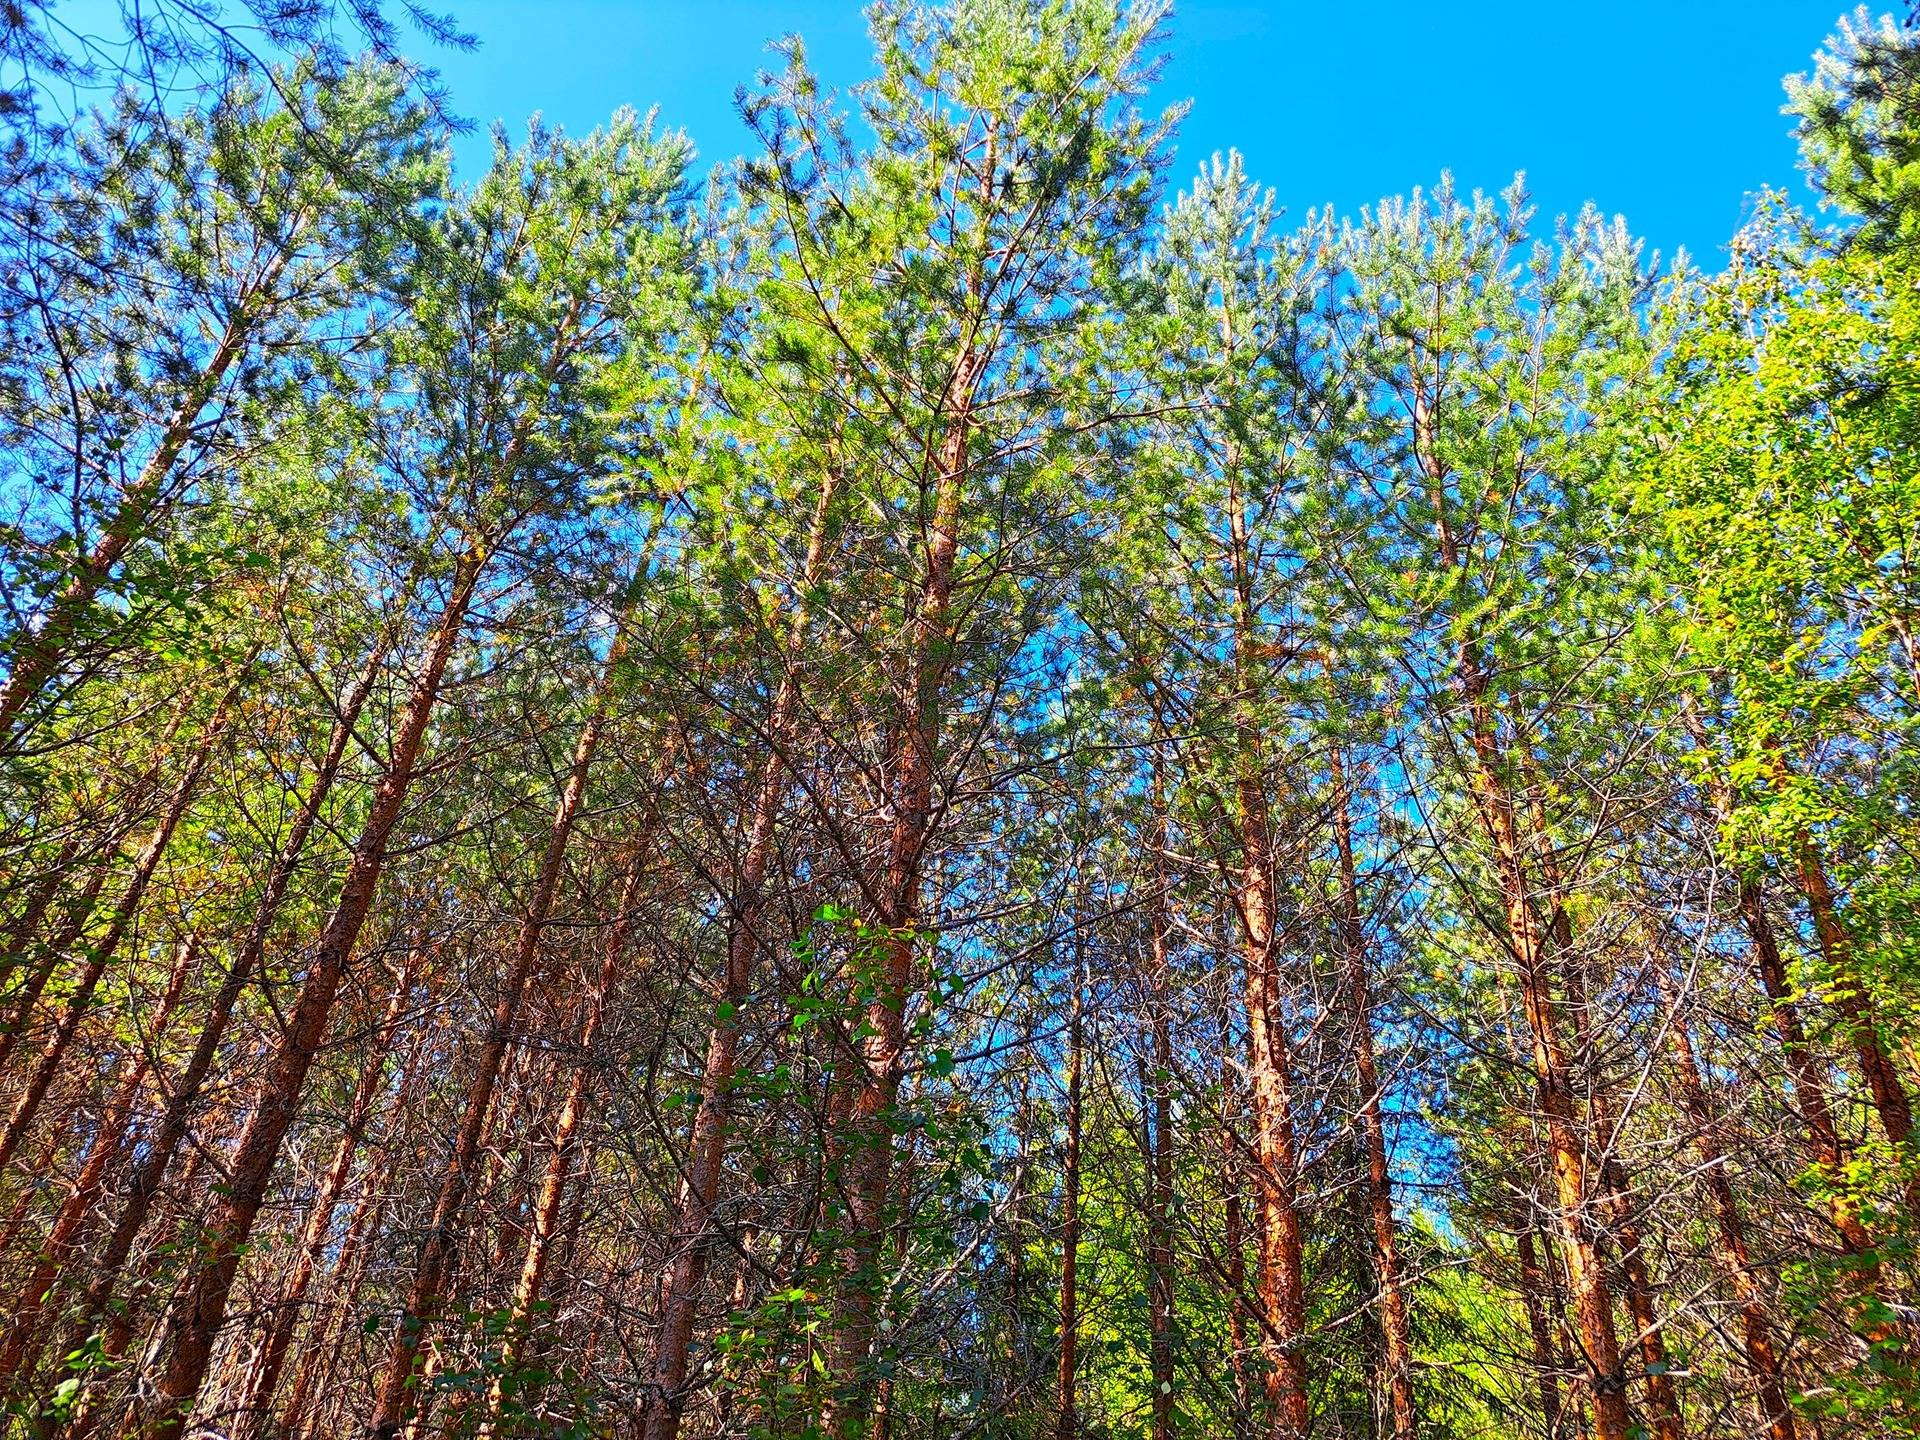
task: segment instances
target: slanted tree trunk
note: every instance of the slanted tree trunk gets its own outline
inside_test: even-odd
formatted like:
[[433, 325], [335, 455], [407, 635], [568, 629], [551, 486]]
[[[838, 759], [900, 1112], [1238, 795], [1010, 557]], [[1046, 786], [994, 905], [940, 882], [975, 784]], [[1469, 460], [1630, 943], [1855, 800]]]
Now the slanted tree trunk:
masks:
[[[1832, 997], [1843, 1015], [1847, 1037], [1854, 1050], [1884, 1133], [1897, 1148], [1905, 1149], [1912, 1131], [1911, 1103], [1896, 1066], [1883, 1047], [1872, 1003], [1854, 960], [1851, 940], [1839, 918], [1834, 892], [1819, 851], [1812, 838], [1803, 832], [1796, 839], [1796, 863], [1800, 887], [1807, 900], [1823, 961], [1833, 980]], [[1920, 1176], [1908, 1182], [1908, 1207], [1920, 1214]]]
[[492, 1440], [499, 1432], [499, 1419], [505, 1399], [504, 1376], [513, 1370], [528, 1341], [534, 1307], [540, 1297], [573, 1163], [575, 1135], [586, 1115], [596, 1060], [595, 1053], [608, 1003], [619, 980], [635, 919], [635, 906], [644, 876], [649, 842], [643, 840], [628, 868], [619, 894], [617, 914], [606, 939], [601, 968], [583, 1007], [568, 1085], [554, 1121], [549, 1156], [530, 1222], [525, 1250], [500, 1351], [499, 1373], [489, 1387], [486, 1414], [478, 1433], [482, 1440]]
[[93, 995], [133, 921], [176, 829], [198, 792], [198, 787], [226, 725], [230, 709], [258, 652], [258, 645], [245, 659], [222, 695], [204, 732], [200, 735], [164, 809], [140, 851], [131, 874], [104, 933], [87, 944], [87, 959], [54, 1029], [41, 1050], [39, 1059], [0, 1134], [0, 1171], [9, 1164], [33, 1122], [80, 1027], [92, 1009]]
[[[1796, 1007], [1793, 989], [1761, 888], [1750, 875], [1740, 877], [1737, 906], [1751, 945], [1750, 954], [1768, 1002], [1768, 1018], [1780, 1042], [1793, 1088], [1794, 1104], [1806, 1131], [1805, 1146], [1815, 1166], [1826, 1176], [1839, 1177], [1845, 1162], [1845, 1150], [1829, 1097], [1822, 1063], [1809, 1044]], [[1847, 1252], [1856, 1258], [1865, 1295], [1881, 1293], [1883, 1282], [1871, 1235], [1840, 1187], [1830, 1187], [1826, 1210]], [[1708, 768], [1707, 796], [1715, 817], [1723, 825], [1732, 813], [1733, 795], [1717, 769]], [[1689, 701], [1683, 701], [1680, 718], [1695, 748], [1705, 756], [1713, 753], [1697, 708]], [[1885, 1339], [1891, 1333], [1877, 1324], [1870, 1327], [1871, 1339]]]
[[339, 894], [317, 941], [308, 970], [232, 1158], [226, 1188], [207, 1225], [197, 1259], [168, 1315], [163, 1368], [150, 1395], [138, 1400], [121, 1433], [130, 1440], [177, 1440], [199, 1395], [226, 1312], [227, 1301], [284, 1140], [295, 1119], [307, 1075], [326, 1038], [337, 992], [350, 964], [386, 862], [388, 842], [407, 798], [447, 670], [484, 568], [485, 552], [476, 546], [460, 556], [447, 603], [396, 729], [390, 761], [373, 796]]
[[623, 648], [617, 636], [589, 704], [591, 710], [580, 732], [527, 907], [518, 932], [512, 964], [506, 976], [470, 1082], [462, 1122], [446, 1164], [404, 1312], [398, 1322], [369, 1432], [380, 1440], [393, 1440], [418, 1407], [416, 1364], [427, 1331], [437, 1318], [454, 1267], [465, 1203], [481, 1153], [481, 1144], [503, 1067], [513, 1047], [523, 999], [536, 971], [543, 937], [561, 881], [565, 857], [582, 801], [604, 722], [606, 698]]
[[[1490, 845], [1502, 912], [1501, 939], [1517, 971], [1532, 1044], [1532, 1067], [1538, 1107], [1546, 1123], [1576, 1323], [1593, 1411], [1595, 1440], [1629, 1440], [1632, 1424], [1626, 1396], [1626, 1378], [1613, 1313], [1613, 1301], [1592, 1208], [1596, 1198], [1579, 1123], [1550, 961], [1530, 890], [1521, 835], [1491, 685], [1474, 635], [1465, 633], [1454, 643], [1453, 676], [1465, 704], [1469, 746], [1469, 790], [1481, 830]], [[1432, 415], [1424, 385], [1416, 380], [1413, 401], [1414, 452], [1431, 496], [1441, 562], [1448, 572], [1459, 572], [1463, 565], [1446, 502], [1447, 475], [1436, 453]]]
[[[21, 910], [8, 927], [4, 941], [0, 941], [0, 976], [12, 981], [15, 972], [24, 962], [28, 945], [36, 938], [48, 911], [68, 877], [68, 870], [80, 849], [79, 836], [66, 838], [44, 877], [28, 893]], [[22, 980], [14, 995], [14, 1015], [0, 1030], [0, 1066], [4, 1066], [57, 962], [59, 951], [49, 946], [34, 969]], [[105, 849], [110, 856], [118, 846], [118, 834]], [[96, 869], [96, 873], [102, 881], [105, 875]]]
[[[0, 1345], [0, 1381], [30, 1377], [39, 1356], [43, 1335], [42, 1310], [81, 1241], [112, 1165], [122, 1156], [129, 1126], [149, 1069], [149, 1051], [142, 1046], [131, 1056], [122, 1079], [102, 1109], [93, 1142], [54, 1223], [40, 1245], [36, 1265], [7, 1315], [5, 1340]], [[148, 1044], [158, 1045], [199, 953], [200, 936], [195, 932], [179, 944], [171, 971], [148, 1024]]]
[[1715, 1221], [1716, 1259], [1739, 1311], [1744, 1358], [1754, 1379], [1757, 1420], [1769, 1440], [1796, 1440], [1796, 1428], [1765, 1293], [1752, 1264], [1744, 1220], [1730, 1180], [1720, 1124], [1709, 1103], [1678, 989], [1666, 966], [1656, 956], [1653, 968], [1666, 1012], [1669, 1049], [1682, 1108], [1690, 1123], [1693, 1146], [1700, 1161], [1700, 1177]]
[[379, 678], [386, 654], [385, 640], [376, 644], [357, 683], [339, 705], [327, 748], [310, 787], [269, 870], [249, 928], [206, 1012], [195, 1046], [181, 1072], [168, 1089], [162, 1116], [130, 1181], [119, 1216], [96, 1261], [73, 1336], [75, 1347], [87, 1337], [96, 1321], [109, 1308], [122, 1271], [164, 1183], [173, 1160], [187, 1134], [235, 1008], [263, 958], [274, 923], [312, 831], [323, 810], [340, 769], [359, 717]]
[[1153, 819], [1149, 926], [1151, 1061], [1150, 1083], [1142, 1086], [1142, 1111], [1148, 1118], [1148, 1259], [1150, 1379], [1152, 1386], [1150, 1440], [1172, 1440], [1174, 1388], [1173, 1322], [1174, 1318], [1174, 1257], [1172, 1239], [1172, 1210], [1174, 1194], [1174, 1159], [1172, 1121], [1173, 1062], [1169, 989], [1168, 920], [1169, 890], [1166, 863], [1168, 842], [1165, 800], [1162, 792], [1159, 751], [1156, 747], [1152, 770]]
[[410, 1002], [416, 972], [425, 944], [418, 937], [408, 950], [380, 1019], [371, 1034], [368, 1053], [327, 1168], [316, 1191], [285, 1288], [266, 1325], [265, 1334], [253, 1361], [241, 1406], [241, 1433], [262, 1440], [271, 1430], [271, 1408], [288, 1347], [299, 1324], [308, 1291], [332, 1233], [334, 1213], [347, 1186], [367, 1126], [388, 1078], [388, 1062], [402, 1017]]
[[162, 429], [154, 450], [118, 503], [95, 543], [86, 551], [39, 626], [15, 639], [7, 680], [0, 687], [0, 755], [16, 747], [15, 723], [25, 705], [52, 680], [69, 655], [81, 624], [115, 568], [149, 527], [180, 457], [195, 436], [203, 412], [249, 344], [291, 255], [284, 250], [276, 253], [235, 304], [210, 355]]
[[[323, 1293], [314, 1307], [319, 1318], [316, 1330], [300, 1351], [300, 1361], [280, 1412], [278, 1434], [281, 1440], [303, 1440], [311, 1416], [310, 1407], [316, 1392], [324, 1392], [339, 1360], [335, 1341], [358, 1297], [368, 1262], [369, 1237], [376, 1232], [389, 1197], [386, 1187], [365, 1183], [346, 1224]], [[415, 1035], [402, 1062], [393, 1105], [388, 1112], [393, 1119], [372, 1143], [376, 1155], [399, 1153], [407, 1142], [426, 1067], [427, 1032], [423, 1026]]]
[[80, 893], [67, 908], [60, 930], [45, 943], [41, 957], [15, 999], [12, 1014], [0, 1030], [0, 1066], [10, 1059], [32, 1024], [33, 1012], [64, 955], [70, 953], [86, 931], [108, 879], [114, 873], [120, 848], [132, 828], [131, 822], [114, 826]]
[[714, 1234], [715, 1209], [722, 1180], [743, 1009], [752, 991], [759, 958], [767, 876], [775, 854], [776, 827], [788, 784], [784, 756], [800, 700], [798, 665], [804, 653], [811, 616], [810, 594], [821, 577], [837, 475], [830, 465], [823, 473], [812, 517], [807, 550], [783, 653], [784, 668], [765, 722], [763, 739], [768, 752], [760, 771], [734, 898], [726, 966], [705, 1053], [697, 1107], [691, 1128], [687, 1166], [678, 1197], [673, 1255], [664, 1283], [660, 1319], [651, 1354], [651, 1383], [643, 1411], [643, 1440], [675, 1440], [686, 1397], [689, 1350]]

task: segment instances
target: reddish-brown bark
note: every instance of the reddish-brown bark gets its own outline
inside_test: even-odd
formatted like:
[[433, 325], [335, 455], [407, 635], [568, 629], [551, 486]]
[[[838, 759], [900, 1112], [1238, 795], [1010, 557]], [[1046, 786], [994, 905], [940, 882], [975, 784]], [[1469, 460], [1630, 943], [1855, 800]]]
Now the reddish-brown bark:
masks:
[[1053, 1430], [1055, 1440], [1075, 1440], [1079, 1430], [1077, 1397], [1079, 1322], [1078, 1260], [1081, 1223], [1079, 1213], [1081, 1182], [1083, 1108], [1083, 1037], [1085, 994], [1084, 981], [1076, 962], [1073, 995], [1068, 1022], [1065, 1085], [1065, 1147], [1062, 1170], [1061, 1265], [1059, 1292], [1060, 1338]]
[[605, 721], [605, 698], [622, 649], [617, 638], [590, 702], [590, 712], [580, 732], [502, 988], [471, 1079], [460, 1128], [449, 1154], [404, 1311], [398, 1323], [369, 1431], [381, 1440], [396, 1436], [418, 1406], [416, 1365], [421, 1346], [442, 1304], [456, 1258], [462, 1214], [480, 1156], [482, 1142], [503, 1067], [514, 1046], [521, 1008], [541, 955], [541, 944], [559, 888], [566, 856]]
[[[0, 1381], [31, 1374], [43, 1339], [42, 1310], [77, 1249], [112, 1166], [122, 1154], [129, 1124], [149, 1067], [149, 1050], [142, 1044], [133, 1053], [118, 1086], [102, 1110], [87, 1157], [49, 1231], [40, 1244], [35, 1268], [7, 1313], [5, 1339], [0, 1344]], [[200, 951], [200, 937], [196, 932], [183, 940], [147, 1027], [147, 1044], [157, 1044], [164, 1034], [177, 1001]]]
[[314, 947], [307, 972], [231, 1160], [226, 1188], [208, 1223], [196, 1263], [169, 1312], [164, 1364], [149, 1395], [137, 1403], [120, 1433], [143, 1440], [177, 1440], [204, 1381], [226, 1313], [228, 1297], [267, 1190], [283, 1142], [296, 1117], [307, 1074], [326, 1039], [336, 995], [352, 959], [386, 863], [389, 839], [405, 804], [439, 697], [445, 671], [456, 647], [483, 568], [484, 552], [474, 549], [460, 556], [447, 602], [397, 726], [388, 765], [373, 796], [338, 897]]
[[284, 1360], [333, 1229], [334, 1214], [345, 1191], [375, 1103], [386, 1085], [389, 1059], [399, 1024], [410, 1001], [422, 946], [410, 946], [383, 1011], [371, 1033], [368, 1052], [346, 1112], [332, 1156], [316, 1190], [281, 1299], [265, 1321], [265, 1334], [251, 1365], [241, 1405], [243, 1433], [262, 1438], [270, 1431], [271, 1408]]
[[227, 723], [231, 706], [258, 650], [256, 646], [226, 687], [203, 733], [198, 738], [164, 809], [138, 854], [104, 933], [85, 942], [86, 960], [69, 993], [67, 1002], [0, 1134], [0, 1170], [5, 1170], [29, 1130], [84, 1020], [91, 1012], [94, 993], [134, 920], [173, 835], [198, 792], [199, 785]]
[[127, 1187], [127, 1195], [111, 1234], [97, 1255], [72, 1342], [77, 1345], [109, 1307], [122, 1270], [142, 1230], [189, 1128], [238, 1002], [264, 956], [272, 928], [307, 843], [342, 766], [353, 730], [381, 674], [387, 645], [376, 644], [359, 679], [340, 704], [323, 758], [267, 875], [250, 926], [208, 1007], [193, 1049], [179, 1075], [171, 1082], [162, 1116]]
[[1366, 1155], [1368, 1212], [1371, 1228], [1389, 1410], [1394, 1440], [1416, 1440], [1417, 1419], [1412, 1382], [1412, 1343], [1387, 1150], [1382, 1095], [1373, 1042], [1373, 1006], [1367, 944], [1354, 855], [1351, 800], [1340, 752], [1336, 748], [1333, 758], [1335, 840], [1339, 867], [1339, 916], [1353, 1034], [1355, 1078], [1360, 1099], [1358, 1118]]
[[635, 907], [646, 866], [648, 845], [643, 842], [628, 869], [619, 895], [617, 913], [606, 940], [600, 970], [584, 1004], [575, 1043], [576, 1057], [570, 1070], [568, 1084], [553, 1123], [549, 1154], [534, 1207], [499, 1359], [499, 1374], [489, 1387], [486, 1418], [478, 1432], [482, 1440], [495, 1436], [505, 1395], [504, 1377], [512, 1371], [526, 1345], [534, 1307], [540, 1297], [559, 1224], [561, 1207], [574, 1161], [575, 1136], [586, 1116], [598, 1044], [607, 1005], [620, 978], [635, 920]]
[[204, 411], [251, 342], [264, 309], [291, 256], [284, 250], [276, 252], [230, 310], [219, 339], [161, 430], [153, 452], [119, 500], [102, 531], [59, 592], [39, 627], [16, 638], [5, 683], [0, 685], [0, 754], [15, 746], [15, 722], [30, 699], [49, 683], [67, 658], [81, 624], [116, 567], [149, 526], [180, 457], [199, 429]]
[[685, 1400], [689, 1350], [713, 1237], [714, 1213], [725, 1165], [726, 1137], [740, 1037], [741, 1013], [754, 983], [762, 941], [764, 892], [775, 849], [775, 832], [788, 782], [783, 755], [800, 701], [798, 665], [806, 643], [811, 613], [810, 594], [821, 577], [837, 475], [830, 464], [822, 473], [794, 607], [785, 638], [782, 673], [762, 731], [768, 753], [761, 766], [735, 891], [725, 970], [708, 1039], [673, 1232], [673, 1253], [662, 1287], [661, 1318], [650, 1357], [650, 1389], [644, 1410], [643, 1440], [675, 1440]]
[[1721, 1124], [1710, 1106], [1678, 989], [1666, 967], [1656, 962], [1654, 971], [1666, 1011], [1669, 1048], [1681, 1106], [1689, 1121], [1693, 1147], [1699, 1158], [1701, 1181], [1714, 1217], [1715, 1256], [1739, 1311], [1744, 1358], [1754, 1378], [1757, 1420], [1769, 1440], [1796, 1440], [1795, 1420], [1764, 1289], [1752, 1263], [1744, 1219], [1732, 1186]]

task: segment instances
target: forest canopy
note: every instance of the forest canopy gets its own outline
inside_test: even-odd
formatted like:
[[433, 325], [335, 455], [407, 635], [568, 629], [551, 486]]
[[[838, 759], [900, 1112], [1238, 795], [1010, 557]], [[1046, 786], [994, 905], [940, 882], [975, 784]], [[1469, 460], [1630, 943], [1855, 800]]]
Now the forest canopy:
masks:
[[63, 0], [14, 0], [0, 32], [0, 1434], [46, 1440], [627, 1437], [637, 1440], [1808, 1440], [1920, 1431], [1920, 32], [1857, 11], [1784, 94], [1816, 205], [1758, 193], [1719, 273], [1654, 261], [1623, 221], [1435, 184], [1357, 212], [1288, 219], [1235, 152], [1176, 173], [1180, 105], [1157, 85], [1171, 12], [1155, 0], [894, 0], [872, 7], [869, 78], [831, 92], [793, 39], [739, 99], [753, 152], [704, 174], [684, 133], [629, 109], [587, 134], [499, 130], [483, 172], [456, 182], [457, 101], [418, 58], [471, 39], [411, 0], [125, 0], [111, 38], [72, 27]]

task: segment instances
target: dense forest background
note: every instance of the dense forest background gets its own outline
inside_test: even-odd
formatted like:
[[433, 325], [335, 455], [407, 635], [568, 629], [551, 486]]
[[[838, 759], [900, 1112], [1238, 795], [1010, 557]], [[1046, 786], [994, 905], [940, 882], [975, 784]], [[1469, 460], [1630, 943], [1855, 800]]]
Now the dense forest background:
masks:
[[1858, 13], [1787, 92], [1820, 213], [1761, 194], [1721, 274], [1652, 265], [1623, 224], [1438, 185], [1358, 214], [1286, 221], [1231, 154], [1187, 178], [1166, 173], [1178, 113], [1153, 94], [1165, 9], [1115, 0], [974, 0], [875, 7], [872, 79], [835, 97], [793, 43], [741, 100], [760, 153], [700, 178], [685, 138], [628, 112], [591, 135], [502, 134], [484, 177], [451, 184], [452, 100], [406, 55], [464, 43], [455, 22], [373, 0], [129, 0], [118, 39], [84, 42], [52, 0], [0, 7], [0, 1421], [17, 1437], [641, 1437], [1784, 1440], [1920, 1434], [1920, 636], [1920, 35]]

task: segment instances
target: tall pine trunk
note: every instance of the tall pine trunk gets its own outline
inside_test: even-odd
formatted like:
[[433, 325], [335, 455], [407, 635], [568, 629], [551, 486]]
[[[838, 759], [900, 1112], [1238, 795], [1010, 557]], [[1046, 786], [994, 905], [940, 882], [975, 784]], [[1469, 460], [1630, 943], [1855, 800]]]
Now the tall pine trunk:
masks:
[[541, 955], [543, 938], [560, 885], [566, 855], [604, 723], [605, 704], [623, 647], [617, 635], [589, 704], [590, 712], [580, 731], [529, 901], [518, 931], [512, 963], [501, 990], [470, 1082], [461, 1125], [447, 1160], [405, 1308], [398, 1322], [369, 1432], [380, 1440], [392, 1440], [419, 1407], [416, 1369], [420, 1348], [440, 1309], [455, 1265], [465, 1203], [480, 1159], [482, 1141], [503, 1067], [514, 1046], [521, 1008]]
[[1754, 1380], [1757, 1420], [1769, 1440], [1796, 1440], [1796, 1428], [1765, 1293], [1752, 1263], [1744, 1219], [1732, 1187], [1720, 1125], [1709, 1104], [1679, 992], [1666, 967], [1656, 955], [1653, 968], [1666, 1012], [1669, 1049], [1682, 1108], [1690, 1125], [1701, 1178], [1714, 1219], [1715, 1257], [1739, 1310], [1744, 1358]]
[[[39, 1246], [34, 1270], [7, 1313], [5, 1342], [0, 1343], [0, 1381], [31, 1376], [43, 1338], [42, 1311], [79, 1245], [112, 1165], [119, 1161], [149, 1067], [148, 1052], [142, 1048], [131, 1060], [100, 1115], [93, 1141], [54, 1223]], [[165, 986], [148, 1023], [148, 1043], [158, 1046], [198, 955], [201, 941], [197, 931], [180, 943]]]
[[94, 994], [138, 910], [178, 825], [198, 793], [199, 784], [227, 723], [230, 709], [258, 652], [258, 646], [244, 660], [222, 695], [204, 733], [200, 735], [164, 809], [140, 851], [133, 870], [103, 934], [87, 944], [87, 960], [68, 997], [66, 1005], [0, 1135], [0, 1171], [9, 1164], [29, 1130], [81, 1025], [91, 1012]]
[[1361, 1100], [1358, 1117], [1365, 1151], [1368, 1207], [1393, 1440], [1416, 1440], [1417, 1420], [1412, 1383], [1412, 1346], [1386, 1142], [1382, 1088], [1378, 1077], [1373, 1038], [1373, 1013], [1368, 954], [1353, 846], [1351, 795], [1339, 749], [1333, 755], [1335, 835], [1339, 865], [1339, 916], [1353, 1035], [1355, 1077]]
[[459, 558], [449, 597], [397, 727], [389, 764], [376, 789], [341, 890], [316, 943], [308, 969], [228, 1168], [229, 1178], [205, 1230], [190, 1273], [169, 1312], [162, 1367], [150, 1394], [139, 1397], [121, 1433], [130, 1440], [177, 1440], [198, 1397], [226, 1316], [227, 1302], [284, 1141], [295, 1120], [308, 1072], [326, 1039], [336, 996], [350, 964], [386, 863], [389, 839], [405, 804], [439, 698], [445, 671], [455, 650], [484, 565], [485, 551], [472, 547]]
[[1075, 1440], [1079, 1430], [1077, 1399], [1079, 1323], [1078, 1261], [1079, 1257], [1083, 1111], [1083, 1041], [1085, 986], [1077, 956], [1073, 976], [1074, 989], [1068, 1022], [1065, 1085], [1065, 1148], [1062, 1173], [1061, 1264], [1059, 1292], [1060, 1338], [1053, 1432], [1055, 1440]]
[[234, 306], [211, 353], [162, 428], [154, 450], [119, 501], [95, 543], [88, 548], [37, 629], [25, 631], [13, 643], [7, 679], [0, 687], [0, 755], [16, 745], [15, 723], [27, 703], [51, 682], [68, 657], [82, 622], [128, 550], [145, 534], [179, 459], [199, 428], [201, 414], [253, 339], [266, 302], [291, 257], [285, 250], [276, 253]]
[[[873, 968], [855, 1091], [847, 1118], [848, 1228], [834, 1319], [826, 1432], [837, 1440], [855, 1440], [872, 1389], [865, 1373], [874, 1340], [878, 1264], [891, 1186], [893, 1143], [890, 1122], [896, 1104], [905, 1049], [904, 1011], [910, 993], [923, 914], [923, 872], [934, 823], [934, 788], [942, 721], [942, 694], [948, 665], [955, 564], [967, 477], [971, 415], [987, 357], [971, 343], [963, 348], [947, 381], [940, 409], [946, 427], [937, 447], [924, 561], [892, 717], [898, 737], [887, 775], [893, 820], [886, 832], [884, 867], [869, 891], [877, 898], [871, 958], [860, 962]], [[988, 177], [995, 173], [989, 145]]]
[[[1597, 1196], [1580, 1127], [1551, 965], [1526, 870], [1527, 847], [1521, 836], [1489, 678], [1472, 634], [1455, 641], [1453, 675], [1466, 708], [1470, 753], [1467, 759], [1470, 796], [1483, 833], [1491, 848], [1502, 914], [1501, 939], [1518, 973], [1523, 1007], [1532, 1041], [1532, 1067], [1537, 1105], [1547, 1127], [1552, 1172], [1588, 1392], [1592, 1401], [1595, 1440], [1629, 1440], [1632, 1424], [1626, 1396], [1626, 1377], [1613, 1312], [1613, 1301], [1592, 1209]], [[1424, 386], [1416, 381], [1413, 409], [1414, 451], [1432, 500], [1440, 558], [1446, 572], [1459, 573], [1465, 563], [1453, 534], [1446, 501], [1446, 474], [1436, 454], [1432, 416]]]
[[415, 974], [424, 946], [424, 937], [416, 937], [400, 970], [384, 1010], [370, 1036], [369, 1048], [329, 1163], [316, 1191], [286, 1285], [265, 1324], [265, 1335], [251, 1365], [242, 1402], [241, 1433], [263, 1440], [270, 1430], [271, 1407], [289, 1345], [300, 1322], [310, 1286], [323, 1258], [333, 1227], [333, 1216], [347, 1185], [376, 1101], [385, 1087], [394, 1039], [411, 997]]
[[561, 1208], [574, 1162], [575, 1136], [587, 1114], [598, 1043], [607, 1006], [619, 981], [634, 922], [634, 907], [644, 878], [649, 840], [643, 840], [629, 866], [619, 894], [617, 914], [606, 940], [601, 968], [583, 1007], [568, 1084], [553, 1124], [549, 1155], [530, 1220], [526, 1244], [499, 1356], [499, 1373], [489, 1387], [486, 1416], [478, 1432], [482, 1440], [497, 1436], [505, 1397], [505, 1378], [513, 1371], [528, 1341], [535, 1307], [540, 1297], [558, 1230]]
[[206, 1012], [194, 1048], [180, 1074], [170, 1084], [160, 1122], [130, 1180], [119, 1217], [97, 1258], [73, 1337], [75, 1347], [84, 1340], [96, 1320], [110, 1307], [115, 1288], [188, 1131], [235, 1009], [264, 956], [273, 925], [312, 832], [326, 804], [365, 705], [379, 679], [386, 652], [385, 641], [376, 644], [357, 683], [339, 705], [326, 752], [267, 875], [248, 930]]
[[714, 1214], [724, 1170], [742, 1011], [752, 991], [760, 954], [766, 882], [775, 852], [776, 827], [788, 784], [784, 755], [801, 698], [797, 665], [805, 649], [811, 615], [810, 594], [821, 576], [837, 474], [830, 465], [824, 472], [814, 508], [798, 594], [784, 645], [784, 669], [766, 720], [763, 738], [767, 753], [761, 767], [734, 897], [725, 973], [706, 1048], [686, 1171], [680, 1187], [673, 1232], [674, 1253], [664, 1281], [660, 1321], [650, 1357], [650, 1388], [644, 1408], [642, 1440], [675, 1440], [685, 1401], [690, 1348], [714, 1232]]

